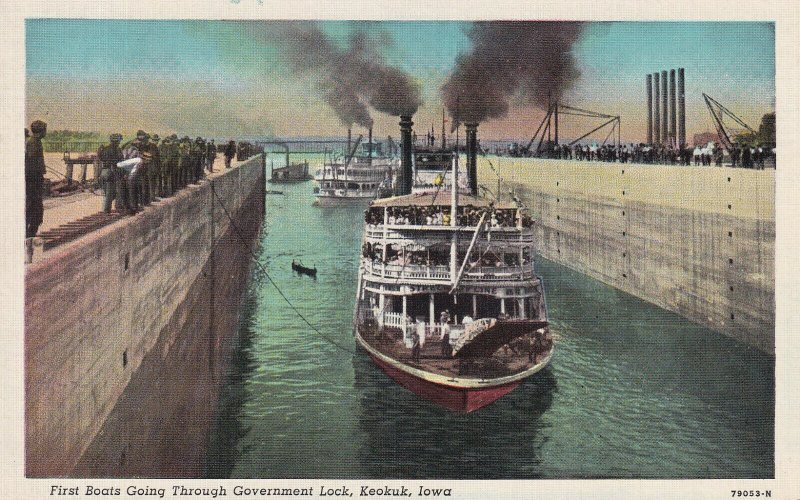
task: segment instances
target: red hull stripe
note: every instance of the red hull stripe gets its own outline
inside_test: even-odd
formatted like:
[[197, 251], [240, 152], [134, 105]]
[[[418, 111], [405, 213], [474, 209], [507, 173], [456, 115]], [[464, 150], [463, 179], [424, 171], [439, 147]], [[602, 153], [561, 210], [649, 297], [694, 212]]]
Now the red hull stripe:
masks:
[[374, 362], [390, 377], [398, 383], [421, 397], [454, 411], [465, 412], [471, 412], [490, 404], [507, 394], [519, 385], [521, 381], [517, 381], [503, 385], [491, 387], [474, 389], [470, 388], [459, 388], [437, 384], [414, 376], [396, 368], [377, 357], [370, 354]]

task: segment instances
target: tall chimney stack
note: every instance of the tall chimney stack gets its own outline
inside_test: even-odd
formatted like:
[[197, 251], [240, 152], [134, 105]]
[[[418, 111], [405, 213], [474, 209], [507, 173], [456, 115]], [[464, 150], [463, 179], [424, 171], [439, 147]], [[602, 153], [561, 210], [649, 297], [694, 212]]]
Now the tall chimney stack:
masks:
[[670, 69], [669, 92], [669, 105], [670, 109], [669, 122], [669, 136], [670, 142], [673, 146], [677, 144], [676, 125], [677, 120], [676, 111], [676, 73], [675, 69]]
[[653, 74], [654, 88], [654, 105], [653, 109], [654, 113], [653, 144], [661, 144], [661, 138], [660, 127], [661, 123], [660, 116], [660, 76], [658, 72]]
[[470, 192], [473, 196], [477, 196], [478, 192], [477, 173], [477, 131], [478, 123], [465, 123], [466, 135], [467, 159], [467, 170]]
[[668, 78], [666, 70], [661, 70], [661, 96], [662, 102], [661, 104], [662, 108], [661, 123], [661, 140], [662, 144], [667, 144], [668, 142]]
[[652, 99], [652, 75], [648, 74], [646, 77], [647, 110], [647, 144], [652, 144], [653, 140], [653, 126], [652, 122], [653, 118]]
[[347, 148], [346, 152], [345, 157], [349, 157], [351, 148], [352, 133], [351, 128], [352, 127], [348, 127], [347, 132]]
[[404, 195], [411, 194], [412, 190], [413, 177], [412, 156], [412, 128], [413, 124], [411, 116], [400, 116], [401, 145], [401, 173], [398, 192], [399, 195]]
[[678, 75], [678, 135], [677, 139], [680, 147], [684, 147], [686, 143], [686, 133], [685, 110], [685, 98], [684, 75], [684, 68], [678, 68]]

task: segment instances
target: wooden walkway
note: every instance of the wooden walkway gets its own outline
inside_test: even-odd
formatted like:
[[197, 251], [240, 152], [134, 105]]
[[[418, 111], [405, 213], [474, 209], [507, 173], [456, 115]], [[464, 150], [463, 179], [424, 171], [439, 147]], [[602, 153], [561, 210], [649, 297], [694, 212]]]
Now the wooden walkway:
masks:
[[112, 212], [113, 213], [106, 213], [101, 211], [41, 232], [36, 236], [43, 240], [43, 250], [46, 251], [55, 247], [74, 240], [91, 232], [97, 230], [122, 218], [124, 214]]

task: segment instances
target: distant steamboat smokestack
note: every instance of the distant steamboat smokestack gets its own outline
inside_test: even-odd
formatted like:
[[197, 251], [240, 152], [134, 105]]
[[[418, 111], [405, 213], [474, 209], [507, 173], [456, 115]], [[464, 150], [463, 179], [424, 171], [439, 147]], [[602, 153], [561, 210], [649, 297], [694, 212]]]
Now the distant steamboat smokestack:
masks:
[[401, 174], [399, 183], [398, 194], [401, 195], [411, 194], [412, 190], [412, 178], [413, 174], [412, 167], [412, 128], [413, 124], [411, 116], [400, 116], [401, 150]]
[[478, 123], [465, 123], [466, 135], [467, 163], [467, 170], [470, 192], [473, 196], [477, 196], [478, 192], [477, 175], [477, 131]]
[[368, 154], [369, 158], [368, 160], [368, 164], [372, 164], [373, 141], [373, 137], [372, 135], [373, 131], [372, 127], [369, 128], [368, 137]]

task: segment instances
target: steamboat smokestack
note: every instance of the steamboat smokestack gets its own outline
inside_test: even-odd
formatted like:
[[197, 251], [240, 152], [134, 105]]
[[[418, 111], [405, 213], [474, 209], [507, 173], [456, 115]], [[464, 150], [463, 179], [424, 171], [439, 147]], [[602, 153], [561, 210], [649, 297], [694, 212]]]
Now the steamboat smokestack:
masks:
[[678, 97], [677, 95], [678, 102], [678, 142], [679, 146], [684, 147], [686, 143], [686, 133], [685, 110], [685, 98], [684, 75], [684, 68], [678, 68]]
[[669, 76], [669, 106], [670, 110], [669, 119], [669, 136], [670, 144], [674, 145], [677, 143], [676, 126], [677, 119], [676, 112], [676, 71], [671, 68]]
[[557, 101], [555, 101], [554, 114], [554, 141], [557, 146], [559, 143], [559, 132], [558, 109], [559, 103], [557, 99]]
[[478, 192], [477, 173], [477, 131], [478, 123], [465, 123], [466, 135], [467, 161], [467, 172], [470, 192], [473, 196], [477, 196]]
[[661, 140], [662, 144], [667, 144], [668, 142], [668, 78], [666, 70], [661, 70], [661, 97], [662, 101], [661, 104], [662, 108], [661, 123]]
[[444, 149], [447, 147], [446, 142], [446, 137], [445, 116], [445, 111], [443, 107], [442, 112], [442, 121], [441, 142], [441, 148]]
[[412, 128], [413, 124], [411, 116], [400, 116], [401, 145], [401, 171], [398, 193], [400, 195], [412, 194], [412, 178], [413, 174], [412, 167]]
[[660, 126], [661, 122], [660, 117], [660, 94], [659, 73], [657, 72], [653, 74], [654, 92], [654, 103], [653, 110], [654, 114], [653, 123], [653, 144], [661, 144], [661, 137]]
[[652, 124], [653, 116], [653, 111], [652, 106], [653, 102], [652, 95], [652, 74], [647, 74], [646, 79], [647, 110], [647, 144], [652, 144], [653, 140], [653, 122]]
[[373, 130], [371, 126], [368, 130], [368, 164], [372, 165], [373, 139], [372, 135], [373, 131]]
[[347, 132], [347, 146], [346, 157], [349, 157], [351, 148], [352, 132], [350, 127], [348, 127]]

